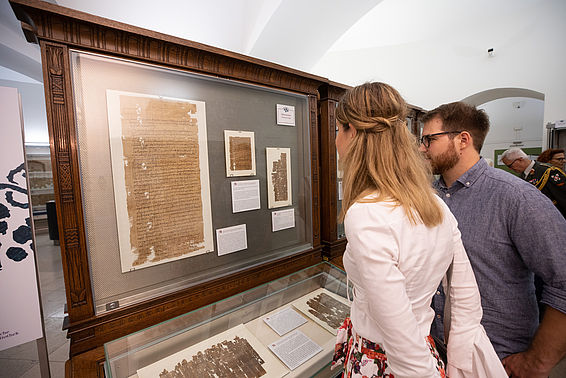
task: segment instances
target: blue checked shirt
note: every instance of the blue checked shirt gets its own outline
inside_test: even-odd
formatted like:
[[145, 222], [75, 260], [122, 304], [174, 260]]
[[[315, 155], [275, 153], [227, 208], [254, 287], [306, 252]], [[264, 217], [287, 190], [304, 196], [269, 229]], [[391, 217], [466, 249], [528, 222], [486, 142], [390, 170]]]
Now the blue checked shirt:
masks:
[[[502, 170], [489, 167], [485, 160], [481, 159], [448, 189], [441, 178], [435, 182], [438, 195], [445, 201], [457, 220], [462, 236], [462, 240], [473, 268], [481, 296], [483, 311], [482, 323], [497, 353], [500, 358], [526, 350], [538, 326], [538, 311], [533, 280], [535, 272], [544, 281], [541, 302], [566, 314], [566, 221], [550, 200], [531, 184]], [[432, 300], [436, 315], [430, 334], [443, 338], [443, 320], [444, 294], [440, 289]]]

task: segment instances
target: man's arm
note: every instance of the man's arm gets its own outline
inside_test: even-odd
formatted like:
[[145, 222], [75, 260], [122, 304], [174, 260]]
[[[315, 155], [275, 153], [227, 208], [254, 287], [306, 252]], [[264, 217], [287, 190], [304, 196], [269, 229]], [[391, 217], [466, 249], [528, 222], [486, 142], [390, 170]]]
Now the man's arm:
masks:
[[566, 314], [547, 306], [542, 322], [541, 322], [529, 348], [524, 352], [511, 355], [503, 359], [503, 363], [508, 374], [514, 378], [520, 378], [524, 377], [535, 378], [547, 378], [552, 369], [566, 354]]
[[566, 219], [566, 177], [560, 169], [552, 167], [550, 172], [547, 183], [548, 190], [553, 201], [556, 201], [556, 206]]
[[547, 377], [554, 366], [566, 353], [566, 271], [564, 267], [566, 263], [566, 220], [548, 198], [533, 187], [534, 191], [525, 187], [516, 199], [520, 206], [513, 210], [513, 214], [509, 214], [512, 224], [510, 229], [513, 242], [527, 267], [542, 279], [543, 283], [541, 302], [547, 306], [544, 317], [537, 330], [529, 347], [526, 351], [506, 357], [503, 361], [508, 373], [512, 373], [514, 377]]

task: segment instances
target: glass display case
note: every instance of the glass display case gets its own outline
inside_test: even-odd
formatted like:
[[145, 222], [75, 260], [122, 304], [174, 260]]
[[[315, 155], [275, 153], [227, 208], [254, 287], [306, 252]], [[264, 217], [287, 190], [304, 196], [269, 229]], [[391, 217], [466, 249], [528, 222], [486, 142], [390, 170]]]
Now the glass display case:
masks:
[[54, 196], [53, 179], [51, 165], [51, 159], [48, 145], [42, 146], [35, 146], [26, 145], [26, 156], [29, 175], [30, 191], [33, 213], [35, 217], [41, 216], [46, 214], [46, 203], [50, 201], [54, 200]]
[[323, 262], [175, 318], [105, 344], [105, 372], [107, 377], [137, 377], [142, 378], [151, 376], [172, 377], [182, 371], [189, 372], [187, 376], [202, 376], [198, 372], [207, 371], [216, 376], [224, 376], [220, 372], [227, 368], [238, 376], [334, 377], [340, 374], [340, 368], [330, 370], [337, 329], [349, 313], [345, 272], [328, 263]]
[[40, 45], [52, 166], [52, 174], [68, 312], [64, 325], [70, 339], [71, 375], [85, 377], [82, 358], [91, 358], [95, 368], [98, 356], [87, 354], [105, 343], [321, 262], [322, 258], [320, 215], [321, 211], [317, 106], [318, 89], [327, 79], [262, 60], [80, 12], [39, 0], [10, 0], [10, 4], [28, 41]]
[[[71, 61], [84, 214], [96, 315], [187, 287], [205, 279], [210, 279], [312, 248], [312, 219], [308, 103], [305, 95], [94, 54], [71, 51]], [[276, 117], [281, 103], [294, 112], [288, 125]], [[287, 224], [278, 225], [277, 216], [287, 217]]]

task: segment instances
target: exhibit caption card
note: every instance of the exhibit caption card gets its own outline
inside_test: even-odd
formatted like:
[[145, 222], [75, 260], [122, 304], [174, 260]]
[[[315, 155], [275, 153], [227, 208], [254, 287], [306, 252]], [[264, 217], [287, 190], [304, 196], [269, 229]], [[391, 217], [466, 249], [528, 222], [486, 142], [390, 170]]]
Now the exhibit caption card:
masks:
[[307, 320], [292, 308], [288, 307], [274, 314], [263, 319], [265, 323], [271, 327], [279, 336], [283, 336], [285, 334], [307, 322]]
[[295, 214], [294, 209], [286, 209], [288, 210], [274, 211], [272, 213], [272, 232], [274, 232], [295, 227]]
[[343, 323], [345, 319], [350, 313], [350, 307], [346, 298], [344, 298], [324, 288], [320, 288], [298, 299], [291, 304], [293, 306], [326, 330], [334, 335], [337, 335], [337, 330]]
[[218, 256], [224, 255], [242, 250], [247, 249], [247, 242], [246, 225], [244, 224], [229, 227], [216, 230], [217, 242]]
[[295, 119], [295, 107], [290, 105], [276, 104], [277, 120], [277, 124], [287, 126], [296, 126]]
[[260, 209], [260, 191], [259, 180], [248, 180], [244, 181], [235, 181], [231, 182], [232, 202], [232, 212], [235, 213], [247, 211]]
[[279, 377], [285, 376], [289, 372], [246, 327], [241, 324], [178, 352], [136, 371], [139, 378], [154, 378], [201, 377], [205, 366], [210, 376], [219, 377], [226, 377], [228, 372], [235, 377], [258, 377], [262, 376]]
[[297, 330], [287, 336], [269, 345], [269, 349], [290, 369], [293, 370], [301, 365], [323, 350], [320, 346], [313, 341], [300, 331]]

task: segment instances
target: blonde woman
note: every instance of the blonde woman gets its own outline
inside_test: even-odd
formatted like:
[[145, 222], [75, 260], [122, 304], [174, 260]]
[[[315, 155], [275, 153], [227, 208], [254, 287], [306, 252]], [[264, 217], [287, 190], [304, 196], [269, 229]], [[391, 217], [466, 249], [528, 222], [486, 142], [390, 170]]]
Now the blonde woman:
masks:
[[[416, 141], [406, 127], [406, 103], [395, 89], [384, 83], [366, 83], [347, 92], [338, 105], [336, 113], [338, 131], [336, 145], [343, 171], [343, 210], [341, 216], [344, 222], [348, 242], [343, 259], [349, 282], [353, 283], [353, 299], [350, 317], [339, 330], [333, 365], [344, 364], [345, 377], [446, 377], [507, 377], [480, 323], [482, 312], [478, 288], [461, 240], [456, 221], [442, 200], [435, 195], [431, 185], [432, 178], [428, 166], [418, 151]], [[446, 289], [450, 299], [451, 321], [447, 372], [429, 333], [434, 314], [430, 304], [439, 284], [450, 268], [450, 285]]]

